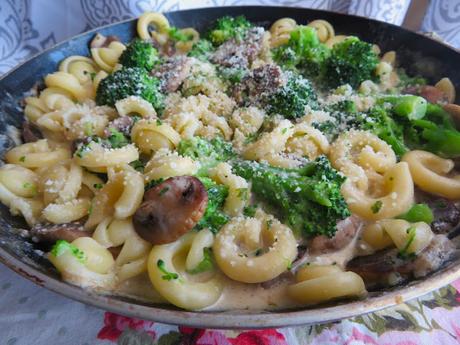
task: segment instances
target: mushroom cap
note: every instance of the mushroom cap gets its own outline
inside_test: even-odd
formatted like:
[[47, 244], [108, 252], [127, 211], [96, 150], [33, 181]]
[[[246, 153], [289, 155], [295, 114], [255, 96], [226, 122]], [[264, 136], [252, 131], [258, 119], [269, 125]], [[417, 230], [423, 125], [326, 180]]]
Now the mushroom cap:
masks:
[[208, 195], [205, 187], [200, 180], [192, 176], [177, 176], [168, 179], [152, 188], [145, 193], [143, 202], [133, 216], [133, 223], [136, 231], [141, 238], [155, 245], [169, 243], [173, 242], [193, 228], [205, 213], [208, 201]]

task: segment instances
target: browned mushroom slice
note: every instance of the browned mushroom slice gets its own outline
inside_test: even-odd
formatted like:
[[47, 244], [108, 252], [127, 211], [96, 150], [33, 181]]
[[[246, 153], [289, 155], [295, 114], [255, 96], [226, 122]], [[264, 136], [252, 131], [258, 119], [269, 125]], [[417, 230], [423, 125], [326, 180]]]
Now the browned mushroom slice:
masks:
[[400, 280], [405, 280], [413, 276], [417, 278], [424, 276], [439, 269], [448, 260], [458, 253], [453, 242], [448, 239], [445, 235], [436, 235], [425, 249], [414, 258], [410, 259], [401, 259], [397, 249], [382, 250], [372, 255], [356, 257], [348, 263], [347, 269], [360, 275], [364, 280], [367, 286], [386, 286], [393, 285], [395, 277], [399, 277]]
[[91, 233], [85, 230], [84, 229], [82, 223], [72, 222], [74, 223], [56, 224], [37, 224], [30, 230], [30, 234], [33, 240], [37, 242], [54, 243], [58, 240], [63, 240], [71, 242], [80, 237], [91, 236]]
[[421, 97], [425, 98], [428, 101], [432, 103], [447, 102], [447, 95], [437, 88], [433, 86], [427, 85], [423, 86], [422, 86], [419, 93]]
[[207, 192], [203, 184], [197, 178], [190, 176], [179, 176], [170, 178], [147, 191], [144, 196], [144, 201], [133, 216], [133, 223], [136, 231], [141, 238], [153, 244], [166, 244], [174, 241], [193, 228], [202, 217], [206, 209], [208, 200]]
[[118, 37], [116, 36], [107, 36], [107, 37], [99, 33], [97, 33], [95, 37], [91, 40], [90, 44], [90, 48], [97, 48], [108, 47], [111, 42], [116, 41], [120, 41]]
[[22, 132], [22, 136], [23, 140], [27, 143], [31, 142], [35, 142], [43, 138], [43, 136], [40, 131], [38, 127], [31, 123], [27, 121], [23, 123]]

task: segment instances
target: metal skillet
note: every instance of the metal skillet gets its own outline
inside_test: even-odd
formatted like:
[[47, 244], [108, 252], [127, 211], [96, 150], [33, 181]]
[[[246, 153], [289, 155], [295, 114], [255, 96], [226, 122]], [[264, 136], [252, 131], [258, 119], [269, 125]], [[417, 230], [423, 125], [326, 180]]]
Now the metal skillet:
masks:
[[[260, 311], [234, 310], [226, 312], [191, 312], [178, 309], [170, 305], [155, 305], [127, 298], [85, 290], [62, 281], [57, 272], [36, 250], [32, 243], [19, 236], [16, 230], [25, 227], [21, 220], [11, 215], [6, 207], [0, 204], [0, 261], [19, 274], [43, 287], [78, 301], [125, 315], [167, 323], [210, 328], [258, 328], [291, 326], [327, 322], [355, 316], [395, 305], [430, 292], [460, 278], [460, 258], [451, 261], [440, 270], [422, 279], [412, 281], [408, 284], [373, 292], [364, 300], [348, 301], [311, 307], [276, 311]], [[360, 17], [316, 10], [281, 7], [228, 7], [208, 8], [165, 13], [171, 24], [180, 27], [194, 27], [202, 31], [212, 21], [224, 15], [244, 15], [250, 20], [266, 27], [281, 17], [292, 17], [299, 23], [306, 23], [315, 19], [324, 19], [332, 23], [337, 33], [358, 36], [364, 40], [378, 44], [383, 51], [396, 50], [401, 66], [406, 68], [409, 73], [420, 74], [434, 81], [446, 76], [450, 78], [456, 87], [460, 89], [460, 53], [446, 45], [396, 26]], [[59, 62], [68, 55], [89, 55], [88, 44], [97, 31], [105, 35], [116, 35], [124, 42], [131, 40], [136, 34], [136, 20], [128, 20], [123, 22], [106, 26], [77, 36], [34, 57], [12, 71], [0, 80], [0, 151], [1, 155], [14, 144], [7, 126], [20, 127], [23, 120], [21, 101], [25, 93], [47, 74], [56, 70]]]

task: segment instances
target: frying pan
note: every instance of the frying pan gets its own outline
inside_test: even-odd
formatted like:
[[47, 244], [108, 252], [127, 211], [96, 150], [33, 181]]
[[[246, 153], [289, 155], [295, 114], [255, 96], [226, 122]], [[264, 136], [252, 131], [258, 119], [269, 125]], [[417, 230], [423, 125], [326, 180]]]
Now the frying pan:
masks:
[[[327, 322], [355, 316], [388, 307], [419, 296], [441, 287], [460, 277], [460, 258], [450, 262], [442, 269], [423, 279], [415, 280], [408, 284], [370, 293], [366, 300], [348, 301], [311, 307], [276, 311], [258, 311], [236, 310], [224, 312], [193, 312], [181, 310], [169, 305], [155, 305], [128, 298], [88, 291], [61, 281], [57, 272], [32, 244], [18, 235], [17, 229], [25, 228], [24, 222], [17, 217], [13, 217], [5, 206], [0, 205], [0, 261], [19, 274], [41, 286], [78, 301], [125, 315], [166, 323], [209, 328], [258, 328], [291, 326]], [[366, 41], [378, 44], [382, 51], [395, 50], [400, 65], [413, 74], [421, 74], [433, 83], [446, 75], [460, 91], [460, 53], [446, 45], [396, 26], [360, 17], [310, 9], [275, 7], [242, 6], [238, 7], [221, 7], [197, 9], [165, 13], [171, 24], [178, 27], [194, 27], [203, 32], [212, 21], [225, 15], [245, 15], [249, 20], [266, 27], [279, 18], [290, 17], [303, 24], [315, 19], [325, 19], [331, 23], [338, 34], [356, 35]], [[105, 35], [117, 35], [124, 43], [136, 36], [136, 19], [106, 26], [77, 36], [38, 55], [16, 68], [0, 80], [0, 154], [14, 146], [9, 126], [20, 127], [23, 120], [21, 101], [25, 93], [47, 74], [56, 71], [61, 60], [70, 55], [89, 55], [88, 44], [97, 31]]]

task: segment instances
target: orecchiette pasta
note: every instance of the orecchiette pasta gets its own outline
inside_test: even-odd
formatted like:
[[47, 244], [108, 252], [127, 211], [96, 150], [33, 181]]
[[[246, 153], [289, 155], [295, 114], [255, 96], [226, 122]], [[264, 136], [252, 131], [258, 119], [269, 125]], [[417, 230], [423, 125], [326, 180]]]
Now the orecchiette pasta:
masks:
[[288, 287], [288, 294], [297, 301], [307, 304], [312, 304], [319, 303], [338, 298], [349, 297], [363, 297], [366, 293], [365, 285], [361, 277], [357, 274], [353, 272], [344, 272], [337, 266], [325, 266], [309, 265], [299, 270], [296, 275], [297, 283], [293, 284]]
[[168, 123], [158, 120], [139, 120], [133, 127], [131, 131], [131, 136], [133, 141], [141, 151], [143, 153], [150, 154], [159, 150], [160, 149], [167, 149], [171, 150], [176, 148], [182, 138]]
[[92, 211], [85, 225], [86, 228], [91, 229], [108, 217], [113, 217], [117, 219], [124, 219], [133, 215], [141, 203], [144, 192], [144, 181], [142, 175], [126, 164], [121, 169], [109, 171], [108, 178], [108, 182], [97, 191], [92, 203]]
[[221, 184], [228, 186], [228, 195], [225, 202], [224, 211], [231, 216], [236, 216], [240, 214], [249, 201], [250, 195], [249, 183], [243, 178], [232, 173], [231, 166], [227, 163], [221, 163], [216, 166], [210, 174], [215, 181]]
[[107, 72], [113, 72], [117, 65], [120, 56], [126, 48], [125, 45], [120, 42], [116, 41], [111, 41], [107, 47], [91, 48], [91, 54], [93, 59], [98, 66], [98, 67]]
[[369, 187], [369, 180], [368, 176], [369, 172], [385, 173], [396, 164], [396, 156], [394, 152], [388, 144], [370, 132], [352, 130], [339, 136], [331, 147], [329, 157], [333, 166], [345, 174], [360, 190], [367, 190]]
[[414, 187], [408, 164], [404, 162], [400, 162], [390, 169], [384, 174], [382, 183], [385, 194], [379, 197], [368, 196], [367, 192], [356, 187], [353, 182], [349, 179], [343, 184], [341, 191], [351, 211], [364, 218], [370, 220], [376, 220], [394, 217], [407, 211], [413, 203], [414, 193]]
[[418, 254], [429, 245], [434, 235], [429, 225], [423, 222], [412, 223], [399, 219], [386, 219], [380, 221], [381, 226], [391, 239], [396, 247], [401, 251], [403, 251], [408, 254]]
[[5, 164], [0, 169], [0, 201], [8, 207], [13, 215], [22, 215], [28, 224], [32, 226], [40, 219], [41, 213], [44, 206], [43, 203], [38, 195], [38, 178], [34, 172], [21, 166], [10, 164]]
[[300, 123], [294, 126], [292, 136], [287, 140], [286, 145], [286, 152], [294, 154], [301, 156], [305, 156], [312, 160], [313, 160], [322, 154], [328, 154], [329, 150], [329, 143], [326, 137], [318, 130], [312, 127], [305, 123]]
[[130, 218], [124, 219], [119, 219], [107, 218], [98, 224], [93, 234], [93, 239], [106, 248], [122, 246], [121, 250], [115, 260], [115, 270], [118, 283], [147, 271], [147, 258], [152, 245], [139, 237], [135, 231]]
[[42, 115], [36, 122], [39, 127], [44, 129], [48, 132], [52, 132], [57, 139], [60, 133], [65, 140], [71, 140], [82, 139], [92, 135], [102, 136], [109, 120], [107, 116], [103, 114], [98, 114], [98, 110], [92, 105], [84, 104], [82, 105], [75, 105], [64, 110], [58, 110]]
[[49, 74], [45, 77], [45, 82], [46, 86], [50, 87], [54, 87], [62, 89], [68, 92], [78, 101], [83, 101], [86, 99], [94, 99], [94, 90], [92, 84], [89, 84], [85, 86], [81, 84], [77, 77], [72, 74], [65, 72], [60, 71]]
[[179, 156], [176, 152], [171, 152], [166, 149], [161, 149], [155, 153], [147, 164], [144, 171], [145, 179], [148, 182], [153, 180], [164, 179], [175, 176], [188, 175], [194, 175], [198, 170], [198, 165], [191, 158]]
[[91, 59], [87, 57], [74, 55], [65, 59], [60, 63], [59, 68], [60, 71], [72, 74], [78, 79], [81, 84], [91, 83], [91, 75], [97, 72], [98, 68], [95, 62]]
[[45, 167], [70, 158], [70, 151], [67, 149], [58, 147], [54, 148], [50, 147], [48, 140], [43, 139], [38, 141], [20, 145], [12, 149], [5, 154], [5, 160], [9, 163], [15, 164], [29, 168], [34, 168]]
[[118, 112], [119, 116], [135, 115], [139, 115], [144, 118], [156, 118], [156, 112], [151, 103], [148, 102], [142, 98], [137, 96], [131, 96], [124, 99], [120, 100], [115, 103], [115, 107]]
[[[208, 245], [207, 238], [192, 232], [181, 237], [175, 242], [168, 244], [154, 246], [148, 258], [148, 269], [150, 280], [157, 291], [166, 299], [171, 303], [182, 308], [194, 310], [204, 308], [211, 305], [217, 301], [221, 294], [223, 289], [223, 283], [221, 277], [215, 271], [210, 277], [207, 273], [203, 273], [204, 277], [195, 277], [192, 279], [185, 269], [187, 260], [189, 255], [195, 256], [195, 250], [190, 254], [191, 248], [198, 247], [202, 248]], [[169, 272], [173, 276], [166, 276], [164, 272]], [[204, 245], [199, 243], [194, 243], [204, 241]]]
[[272, 165], [284, 167], [290, 167], [297, 166], [298, 162], [283, 157], [283, 153], [287, 142], [294, 132], [294, 127], [289, 120], [282, 120], [271, 132], [267, 132], [261, 135], [259, 139], [253, 143], [249, 144], [246, 148], [243, 153], [244, 158], [252, 160], [265, 161]]
[[414, 182], [419, 188], [427, 192], [445, 197], [451, 199], [455, 199], [460, 198], [460, 175], [451, 176], [455, 165], [453, 161], [448, 159], [444, 159], [432, 153], [418, 150], [414, 150], [407, 153], [402, 157], [402, 161], [407, 162]]
[[110, 252], [90, 237], [80, 237], [71, 243], [82, 252], [82, 256], [79, 260], [70, 250], [66, 250], [56, 256], [52, 253], [48, 253], [47, 257], [59, 271], [65, 280], [83, 287], [103, 288], [109, 290], [114, 288], [116, 283], [115, 276], [113, 272], [114, 261]]
[[297, 255], [297, 244], [291, 229], [281, 223], [272, 217], [259, 212], [256, 218], [244, 218], [242, 217], [234, 218], [227, 224], [223, 227], [217, 235], [213, 246], [213, 250], [218, 266], [226, 275], [235, 280], [247, 283], [257, 283], [267, 281], [276, 277], [288, 269], [288, 268]]
[[317, 30], [317, 34], [320, 41], [320, 42], [324, 43], [335, 36], [335, 32], [333, 26], [328, 22], [324, 20], [315, 20], [310, 22], [307, 26], [313, 27]]
[[127, 164], [138, 159], [139, 155], [137, 148], [132, 144], [127, 145], [120, 148], [114, 149], [104, 148], [99, 142], [92, 141], [85, 146], [81, 146], [74, 157], [76, 163], [92, 171], [99, 172], [106, 172], [108, 168], [120, 166]]
[[43, 218], [52, 223], [57, 224], [69, 223], [80, 219], [87, 215], [90, 210], [91, 205], [91, 201], [87, 198], [79, 198], [73, 200], [60, 203], [52, 203], [46, 206], [43, 210]]
[[288, 42], [290, 37], [290, 33], [296, 28], [297, 24], [295, 20], [291, 18], [281, 18], [273, 23], [270, 29], [271, 36], [270, 41], [272, 49], [285, 44]]
[[[140, 16], [137, 22], [137, 31], [140, 38], [145, 40], [147, 39], [154, 38], [158, 43], [163, 44], [167, 42], [169, 29], [170, 27], [167, 18], [163, 14], [159, 13], [150, 12], [146, 12]], [[150, 31], [153, 26], [154, 30]]]

